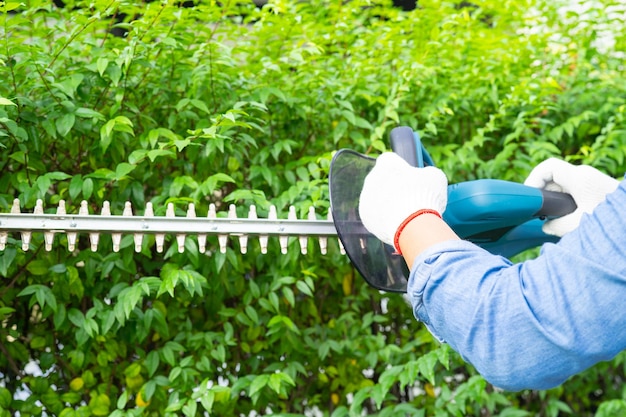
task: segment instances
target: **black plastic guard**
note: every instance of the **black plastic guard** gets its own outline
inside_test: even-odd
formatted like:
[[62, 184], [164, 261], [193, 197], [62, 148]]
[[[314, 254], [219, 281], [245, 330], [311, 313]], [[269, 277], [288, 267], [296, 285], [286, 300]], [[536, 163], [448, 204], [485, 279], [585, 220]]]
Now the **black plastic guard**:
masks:
[[358, 211], [360, 195], [365, 178], [375, 164], [375, 159], [347, 149], [342, 149], [335, 154], [331, 162], [329, 176], [329, 188], [332, 216], [340, 240], [350, 260], [368, 284], [377, 289], [392, 292], [406, 292], [409, 271], [402, 256], [396, 254], [393, 247], [385, 244], [366, 230], [361, 221]]

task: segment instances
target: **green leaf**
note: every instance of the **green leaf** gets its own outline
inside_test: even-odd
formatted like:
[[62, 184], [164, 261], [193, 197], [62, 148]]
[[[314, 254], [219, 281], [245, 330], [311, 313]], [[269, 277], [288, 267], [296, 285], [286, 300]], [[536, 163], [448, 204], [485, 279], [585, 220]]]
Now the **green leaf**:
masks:
[[129, 155], [128, 160], [129, 163], [135, 165], [141, 162], [146, 156], [148, 152], [148, 150], [144, 149], [138, 149], [136, 150], [135, 150]]
[[4, 387], [0, 387], [0, 408], [6, 410], [10, 408], [11, 406], [12, 401], [13, 397], [10, 391]]
[[90, 178], [103, 179], [108, 181], [112, 181], [115, 177], [115, 173], [109, 169], [105, 168], [99, 168], [92, 173], [84, 176], [86, 177], [84, 178]]
[[131, 127], [134, 125], [133, 124], [129, 118], [125, 116], [118, 116], [114, 118], [115, 124], [116, 127], [120, 126], [127, 126]]
[[206, 113], [209, 114], [211, 113], [205, 103], [199, 100], [195, 99], [191, 99], [190, 102], [193, 106]]
[[33, 295], [35, 299], [42, 309], [47, 305], [55, 312], [57, 308], [56, 298], [49, 287], [42, 285], [38, 284], [34, 284], [25, 288], [18, 293], [18, 297], [20, 296]]
[[266, 386], [269, 383], [270, 375], [264, 374], [262, 374], [255, 377], [250, 384], [249, 391], [248, 389], [248, 394], [251, 398], [253, 396]]
[[94, 416], [105, 416], [109, 414], [110, 405], [110, 398], [106, 394], [102, 393], [103, 394], [97, 394], [93, 396], [89, 402], [89, 407]]
[[281, 374], [277, 373], [273, 373], [275, 374], [270, 375], [267, 385], [274, 391], [277, 393], [280, 393], [281, 387], [281, 380], [282, 382]]
[[153, 150], [150, 150], [146, 152], [147, 155], [151, 162], [153, 162], [159, 157], [164, 156], [172, 158], [175, 158], [176, 156], [175, 152], [172, 151], [167, 149], [157, 149]]
[[113, 129], [115, 126], [115, 120], [109, 120], [106, 124], [101, 127], [100, 132], [100, 146], [103, 152], [106, 152], [111, 142]]
[[36, 336], [31, 339], [30, 344], [31, 349], [39, 350], [40, 349], [44, 348], [47, 344], [46, 338], [41, 336]]
[[158, 353], [155, 351], [151, 351], [146, 357], [145, 361], [145, 365], [147, 369], [149, 378], [150, 377], [152, 377], [156, 371], [159, 365], [160, 361]]
[[201, 184], [200, 189], [206, 194], [212, 194], [217, 188], [219, 186], [224, 183], [235, 183], [235, 180], [230, 176], [226, 174], [221, 173], [217, 173], [210, 176]]
[[6, 98], [0, 96], [0, 105], [5, 106], [18, 106], [10, 100]]
[[63, 304], [59, 304], [53, 318], [54, 328], [58, 331], [62, 326], [67, 316], [66, 309], [64, 305]]
[[87, 178], [83, 181], [82, 186], [82, 192], [84, 199], [88, 199], [92, 196], [94, 188], [94, 183], [92, 179], [91, 178]]
[[297, 281], [296, 284], [296, 286], [300, 292], [311, 297], [313, 297], [313, 294], [310, 287], [303, 281]]
[[73, 308], [69, 310], [68, 317], [73, 324], [78, 327], [81, 328], [84, 326], [85, 318], [83, 314], [78, 309], [74, 308]]
[[96, 64], [98, 73], [99, 73], [102, 77], [105, 72], [108, 66], [109, 62], [107, 58], [103, 57], [99, 57]]
[[83, 181], [83, 177], [79, 174], [74, 176], [70, 182], [69, 186], [69, 190], [70, 198], [74, 200], [75, 198], [76, 200], [82, 191]]
[[203, 407], [206, 411], [210, 413], [213, 409], [213, 406], [215, 398], [215, 392], [211, 390], [208, 390], [207, 392], [203, 394], [200, 398], [200, 402]]
[[15, 312], [15, 309], [10, 307], [0, 307], [0, 319], [4, 319], [7, 315], [9, 315], [14, 312]]
[[190, 417], [192, 417], [196, 415], [197, 409], [197, 403], [194, 399], [189, 399], [185, 404], [182, 409], [184, 415]]
[[0, 276], [7, 277], [9, 269], [14, 262], [17, 251], [15, 247], [8, 247], [4, 249], [6, 250], [0, 252]]
[[420, 372], [431, 384], [435, 385], [435, 367], [438, 361], [437, 359], [436, 352], [430, 352], [418, 359], [418, 368]]
[[291, 306], [295, 306], [295, 298], [294, 293], [292, 289], [288, 287], [283, 287], [282, 290], [283, 295], [287, 301]]
[[117, 401], [117, 405], [118, 409], [123, 409], [126, 405], [128, 401], [130, 393], [128, 393], [130, 392], [126, 390], [122, 392]]
[[65, 114], [56, 120], [56, 129], [59, 134], [64, 138], [70, 131], [75, 123], [75, 115], [71, 113], [67, 113], [69, 114]]
[[129, 164], [129, 163], [125, 162], [121, 163], [116, 167], [115, 178], [118, 181], [122, 179], [136, 168], [136, 165]]
[[500, 417], [526, 417], [532, 415], [528, 411], [522, 410], [513, 407], [509, 407], [504, 409], [497, 415]]
[[87, 118], [91, 118], [99, 120], [105, 120], [105, 117], [100, 113], [92, 109], [81, 107], [75, 110], [74, 114], [79, 117]]

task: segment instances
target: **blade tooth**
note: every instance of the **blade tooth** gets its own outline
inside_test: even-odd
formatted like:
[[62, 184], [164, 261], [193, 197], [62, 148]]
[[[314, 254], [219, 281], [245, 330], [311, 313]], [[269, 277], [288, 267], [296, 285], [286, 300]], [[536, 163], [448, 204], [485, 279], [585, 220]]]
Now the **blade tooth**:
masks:
[[22, 246], [22, 250], [26, 252], [27, 251], [29, 250], [30, 242], [32, 234], [32, 232], [28, 231], [22, 231], [21, 234]]
[[75, 248], [77, 240], [77, 233], [72, 232], [68, 232], [67, 235], [68, 245], [68, 249], [71, 253], [72, 252], [76, 249]]
[[[281, 253], [283, 254], [287, 254], [288, 252], [288, 247], [289, 239], [288, 235], [280, 235], [279, 237], [279, 241], [281, 249]], [[295, 209], [294, 205], [289, 207], [288, 215], [288, 219], [293, 220], [297, 219], [296, 215], [295, 214]]]
[[[197, 235], [197, 236], [199, 252], [201, 253], [205, 253], [206, 251], [206, 234], [202, 233], [201, 233]], [[194, 204], [193, 217], [196, 217], [195, 206]], [[192, 206], [190, 203], [190, 207]], [[189, 213], [188, 211], [188, 215], [189, 217]]]
[[218, 237], [218, 241], [220, 253], [226, 253], [226, 247], [227, 243], [228, 235], [223, 234], [219, 234]]
[[130, 201], [126, 201], [125, 204], [124, 209], [122, 215], [124, 216], [131, 217], [133, 216], [132, 205]]
[[166, 210], [166, 217], [175, 217], [175, 209], [173, 203], [168, 203]]
[[[122, 233], [112, 233], [112, 237], [113, 249], [114, 252], [119, 252], [122, 237]], [[132, 210], [131, 203], [127, 201], [125, 204], [123, 211], [122, 216], [132, 216]]]
[[[50, 231], [46, 232], [44, 232], [44, 246], [46, 251], [51, 252], [54, 239], [54, 232]], [[40, 213], [38, 213], [38, 205], [36, 205], [35, 209], [35, 213], [38, 214], [43, 214], [43, 205], [42, 203]]]
[[[207, 214], [207, 218], [210, 219], [216, 219], [217, 217], [216, 207], [215, 204], [211, 203], [209, 206], [209, 209]], [[213, 226], [212, 230], [216, 230], [216, 226]]]
[[[97, 232], [90, 232], [89, 234], [90, 248], [92, 252], [96, 252], [97, 250], [98, 243], [99, 239], [99, 233]], [[82, 200], [80, 206], [79, 210], [79, 214], [84, 215], [89, 215], [88, 203], [86, 200]]]
[[8, 232], [4, 231], [0, 231], [0, 251], [1, 251], [5, 250], [7, 241], [8, 239]]
[[[165, 235], [161, 233], [157, 233], [156, 235], [155, 233], [155, 243], [156, 249], [158, 253], [162, 253], [163, 251], [164, 241]], [[146, 208], [144, 214], [145, 217], [154, 217], [154, 212], [153, 205], [150, 201], [146, 204]]]
[[[0, 250], [4, 250], [6, 247], [7, 242], [9, 233], [7, 231], [4, 231], [0, 232]], [[10, 212], [13, 214], [20, 213], [20, 208], [19, 199], [14, 199], [13, 202], [12, 207]]]
[[[337, 240], [339, 245], [340, 251], [341, 254], [344, 255], [346, 254], [345, 249], [340, 239], [338, 238]], [[332, 211], [329, 209], [327, 216], [327, 219], [331, 221], [333, 220]]]
[[[0, 234], [0, 250], [5, 250], [8, 239], [8, 231], [1, 231]], [[14, 198], [13, 204], [11, 209], [11, 213], [15, 213], [15, 205], [16, 199], [17, 201], [17, 211], [19, 214], [19, 200]]]
[[[187, 218], [196, 218], [196, 214], [195, 205], [194, 203], [189, 203], [187, 211]], [[183, 240], [183, 251], [184, 249], [184, 238]], [[203, 252], [202, 250], [201, 253]]]
[[[228, 235], [226, 234], [220, 234], [222, 235], [218, 235], [218, 241], [221, 254], [222, 253], [226, 253], [227, 249], [228, 239]], [[231, 204], [230, 203], [228, 210], [227, 217], [230, 218], [236, 218], [236, 209], [235, 205]]]
[[57, 209], [56, 214], [61, 216], [66, 215], [66, 207], [65, 200], [60, 200]]
[[[101, 215], [104, 216], [111, 216], [110, 203], [109, 201], [104, 201], [103, 204], [101, 211]], [[113, 238], [113, 234], [112, 237], [114, 247], [115, 249], [115, 241]]]
[[11, 211], [12, 214], [17, 214], [21, 213], [20, 204], [19, 198], [18, 200], [17, 198], [13, 200]]
[[[218, 235], [218, 241], [221, 254], [222, 253], [226, 253], [227, 250], [228, 236], [227, 234], [220, 234], [222, 235]], [[229, 218], [233, 218], [234, 215], [236, 218], [236, 214], [235, 207], [232, 203], [229, 207], [228, 216]]]
[[[19, 199], [14, 199], [11, 211], [12, 214], [20, 214], [21, 212]], [[20, 234], [22, 241], [22, 248], [24, 251], [28, 250], [28, 245], [24, 244], [24, 235], [29, 233], [21, 230]], [[26, 236], [26, 239], [30, 240], [30, 238], [29, 234], [27, 238]]]
[[[259, 242], [262, 255], [267, 253], [268, 243], [268, 235], [260, 235], [259, 238]], [[255, 206], [251, 206], [250, 209], [249, 218], [257, 219], [258, 217], [257, 213], [256, 208]], [[268, 218], [272, 219], [272, 212], [275, 218], [276, 214], [275, 207], [271, 205], [269, 213]]]
[[[176, 240], [178, 253], [183, 253], [185, 249], [185, 243], [186, 235], [182, 233], [178, 233], [180, 234], [176, 234]], [[187, 212], [187, 217], [189, 217], [188, 214]]]
[[[324, 255], [327, 253], [327, 237], [321, 235], [318, 239], [321, 254]], [[317, 220], [317, 217], [315, 211], [315, 209], [312, 205], [309, 209], [308, 219], [311, 220]]]
[[[247, 253], [248, 239], [248, 235], [244, 234], [243, 234], [238, 237], [240, 247], [240, 251], [243, 255]], [[229, 218], [237, 219], [236, 207], [235, 205], [231, 205], [229, 208]]]
[[[300, 235], [298, 238], [299, 243], [302, 255], [306, 255], [308, 252], [308, 236], [304, 235]], [[293, 210], [295, 217], [295, 207]], [[313, 217], [315, 217], [315, 215], [313, 212]], [[310, 207], [311, 210], [314, 207]], [[309, 217], [310, 215], [310, 209], [309, 211]]]
[[[77, 232], [67, 232], [68, 245], [68, 249], [71, 253], [72, 252], [74, 251], [78, 242], [79, 237]], [[79, 215], [83, 215], [86, 214], [82, 205], [79, 209]]]
[[175, 209], [173, 203], [168, 203], [166, 211], [166, 217], [175, 217]]
[[[257, 218], [256, 207], [253, 203], [249, 208], [248, 211], [248, 218], [251, 219], [255, 219]], [[247, 240], [246, 238], [246, 242], [247, 244]]]
[[[32, 233], [31, 231], [23, 231], [22, 233], [21, 231], [22, 249], [24, 251], [28, 251], [29, 249]], [[33, 214], [42, 214], [43, 212], [43, 203], [41, 199], [37, 199]]]
[[42, 214], [44, 213], [43, 204], [43, 200], [41, 199], [37, 199], [33, 214]]
[[98, 249], [100, 237], [100, 234], [97, 232], [91, 232], [89, 235], [90, 244], [90, 248], [92, 252], [96, 252]]
[[[57, 215], [65, 215], [66, 213], [65, 201], [64, 200], [60, 200], [57, 207], [56, 212]], [[50, 237], [50, 245], [52, 245], [54, 237], [54, 232]]]
[[270, 208], [268, 215], [268, 219], [272, 220], [276, 220], [278, 219], [277, 212], [275, 205], [271, 205]]
[[[141, 248], [143, 240], [143, 234], [141, 233], [133, 233], [133, 240], [135, 252], [141, 252]], [[123, 216], [132, 217], [134, 216], [132, 208], [132, 204], [129, 200], [125, 203], [125, 207], [123, 212]]]
[[[319, 242], [320, 249], [320, 253], [323, 255], [325, 255], [327, 254], [327, 250], [328, 238], [325, 236], [320, 236], [318, 240]], [[330, 210], [329, 213], [330, 215]]]

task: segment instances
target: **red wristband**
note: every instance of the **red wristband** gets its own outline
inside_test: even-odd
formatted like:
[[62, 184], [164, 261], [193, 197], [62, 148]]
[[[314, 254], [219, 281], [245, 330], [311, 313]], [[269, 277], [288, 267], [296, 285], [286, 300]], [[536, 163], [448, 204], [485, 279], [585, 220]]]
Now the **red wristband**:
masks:
[[402, 254], [399, 245], [399, 239], [402, 232], [407, 225], [414, 219], [419, 216], [423, 214], [433, 214], [440, 218], [442, 218], [441, 214], [435, 210], [429, 209], [422, 209], [415, 212], [409, 216], [401, 223], [396, 232], [394, 238], [394, 246], [396, 253], [400, 255]]

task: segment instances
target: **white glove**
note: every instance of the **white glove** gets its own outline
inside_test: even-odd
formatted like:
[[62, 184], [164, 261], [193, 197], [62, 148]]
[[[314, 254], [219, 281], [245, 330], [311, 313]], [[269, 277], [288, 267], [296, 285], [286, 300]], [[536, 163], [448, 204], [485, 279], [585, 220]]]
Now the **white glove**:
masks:
[[561, 237], [565, 234], [577, 228], [584, 213], [591, 213], [599, 203], [605, 200], [606, 196], [617, 189], [619, 181], [588, 165], [574, 165], [556, 158], [550, 158], [537, 165], [531, 172], [524, 183], [526, 185], [551, 191], [565, 192], [571, 195], [577, 205], [577, 209], [572, 213], [546, 222], [542, 228], [545, 233]]
[[398, 155], [388, 151], [378, 157], [375, 166], [365, 179], [359, 202], [359, 212], [362, 222], [368, 231], [387, 244], [393, 245], [396, 232], [401, 224], [411, 215], [421, 209], [432, 209], [441, 215], [445, 210], [447, 202], [447, 179], [444, 173], [440, 169], [433, 167], [416, 168], [411, 166]]

